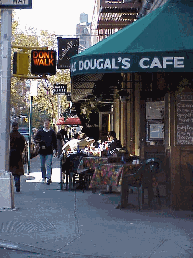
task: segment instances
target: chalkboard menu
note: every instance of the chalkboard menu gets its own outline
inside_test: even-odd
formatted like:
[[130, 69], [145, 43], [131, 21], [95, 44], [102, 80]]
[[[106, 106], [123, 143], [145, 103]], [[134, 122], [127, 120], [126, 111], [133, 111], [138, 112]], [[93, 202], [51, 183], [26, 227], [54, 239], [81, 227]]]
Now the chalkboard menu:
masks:
[[176, 137], [176, 141], [177, 145], [193, 145], [193, 93], [189, 92], [185, 92], [178, 95], [176, 101], [176, 118], [177, 116], [176, 123], [176, 133], [177, 133]]

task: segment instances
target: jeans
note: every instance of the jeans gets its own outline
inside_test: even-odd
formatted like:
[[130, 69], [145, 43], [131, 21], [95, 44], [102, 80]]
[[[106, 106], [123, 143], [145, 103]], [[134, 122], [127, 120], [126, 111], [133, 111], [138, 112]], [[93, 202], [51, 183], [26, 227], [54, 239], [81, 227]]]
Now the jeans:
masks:
[[[53, 155], [51, 154], [49, 155], [40, 155], [41, 166], [42, 178], [46, 178], [47, 177], [49, 179], [51, 179], [52, 165], [52, 161]], [[47, 169], [47, 173], [46, 175], [46, 171]]]
[[15, 183], [16, 191], [20, 191], [20, 175], [14, 175], [14, 179]]

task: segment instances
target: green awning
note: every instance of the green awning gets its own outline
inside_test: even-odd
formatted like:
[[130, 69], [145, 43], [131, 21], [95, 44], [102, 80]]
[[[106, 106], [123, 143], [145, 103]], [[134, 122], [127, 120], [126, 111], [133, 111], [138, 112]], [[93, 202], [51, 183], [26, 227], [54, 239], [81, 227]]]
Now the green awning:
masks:
[[79, 54], [72, 57], [71, 60], [71, 76], [82, 74], [113, 73], [142, 72], [193, 72], [193, 0], [169, 0], [167, 3], [135, 22], [84, 51]]

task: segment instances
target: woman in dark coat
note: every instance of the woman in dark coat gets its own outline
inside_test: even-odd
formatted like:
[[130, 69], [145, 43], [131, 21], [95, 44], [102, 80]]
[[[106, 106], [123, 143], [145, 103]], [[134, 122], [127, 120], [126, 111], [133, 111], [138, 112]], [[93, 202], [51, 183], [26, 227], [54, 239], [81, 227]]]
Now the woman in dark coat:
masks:
[[20, 192], [20, 176], [23, 175], [24, 175], [24, 171], [22, 157], [22, 153], [25, 147], [25, 137], [18, 132], [18, 124], [17, 122], [13, 122], [12, 126], [12, 130], [10, 134], [10, 150], [9, 167], [9, 171], [13, 173], [15, 183], [16, 191], [19, 192]]

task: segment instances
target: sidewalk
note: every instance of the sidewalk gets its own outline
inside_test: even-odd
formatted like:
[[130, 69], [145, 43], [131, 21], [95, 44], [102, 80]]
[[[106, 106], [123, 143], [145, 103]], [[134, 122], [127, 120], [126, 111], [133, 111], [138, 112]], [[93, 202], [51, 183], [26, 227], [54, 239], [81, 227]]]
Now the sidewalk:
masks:
[[[48, 185], [40, 183], [41, 177], [39, 162], [39, 157], [35, 157], [32, 161], [30, 175], [23, 176], [21, 182], [21, 193], [15, 193], [15, 205], [16, 209], [12, 211], [4, 211], [0, 212], [0, 257], [67, 257], [76, 258], [91, 257], [112, 258], [119, 257], [128, 258], [132, 257], [153, 258], [180, 257], [193, 258], [193, 216], [191, 212], [180, 211], [176, 212], [168, 210], [140, 211], [137, 209], [127, 209], [123, 210], [115, 209], [120, 200], [120, 195], [114, 194], [105, 194], [103, 195], [98, 192], [94, 194], [90, 191], [60, 191], [60, 177], [59, 160], [54, 158], [53, 163], [52, 184]], [[137, 198], [134, 194], [132, 198]], [[8, 256], [3, 256], [4, 252]]]

